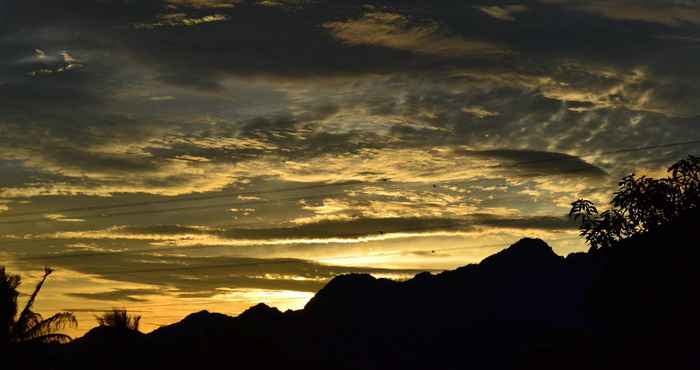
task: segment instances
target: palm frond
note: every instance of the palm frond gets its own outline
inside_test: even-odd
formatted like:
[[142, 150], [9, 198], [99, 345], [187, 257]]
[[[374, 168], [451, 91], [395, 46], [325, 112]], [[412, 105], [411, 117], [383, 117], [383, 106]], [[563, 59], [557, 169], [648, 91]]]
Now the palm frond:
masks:
[[96, 316], [96, 320], [100, 326], [107, 326], [126, 329], [138, 331], [141, 316], [133, 316], [128, 314], [126, 310], [118, 309], [114, 308], [112, 311], [106, 312], [100, 316]]
[[54, 332], [68, 327], [75, 328], [78, 324], [74, 315], [69, 312], [61, 312], [39, 322], [24, 333], [23, 334], [24, 340], [41, 340], [41, 338], [51, 335], [55, 335]]
[[44, 275], [35, 288], [34, 291], [27, 302], [17, 321], [16, 327], [20, 328], [24, 328], [29, 329], [28, 322], [32, 319], [33, 315], [37, 315], [30, 310], [36, 298], [44, 283], [53, 270], [47, 267], [45, 269]]
[[44, 318], [38, 313], [36, 313], [31, 310], [23, 311], [24, 318], [23, 320], [15, 322], [11, 329], [12, 337], [12, 341], [18, 342], [24, 340], [27, 332], [40, 323]]
[[39, 337], [34, 338], [24, 341], [27, 343], [34, 343], [55, 344], [62, 344], [70, 342], [73, 339], [69, 335], [57, 333], [49, 333], [51, 334], [46, 334]]

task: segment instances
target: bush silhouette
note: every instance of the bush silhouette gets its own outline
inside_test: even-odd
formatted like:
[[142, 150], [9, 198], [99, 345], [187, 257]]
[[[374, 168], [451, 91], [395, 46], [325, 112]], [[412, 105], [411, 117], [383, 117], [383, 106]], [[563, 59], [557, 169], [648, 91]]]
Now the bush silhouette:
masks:
[[615, 193], [610, 203], [611, 207], [600, 214], [592, 201], [582, 199], [573, 202], [569, 216], [581, 222], [580, 233], [593, 249], [609, 247], [626, 238], [658, 229], [684, 218], [697, 211], [700, 204], [700, 157], [689, 156], [688, 158], [678, 161], [668, 169], [670, 176], [659, 179], [644, 177], [637, 177], [633, 174], [625, 177], [618, 183], [619, 188]]
[[64, 343], [70, 341], [70, 336], [56, 332], [68, 326], [77, 327], [77, 321], [71, 312], [60, 312], [46, 319], [38, 313], [32, 311], [32, 307], [38, 294], [49, 275], [54, 271], [47, 267], [43, 276], [35, 288], [24, 308], [18, 316], [17, 298], [19, 294], [17, 288], [21, 283], [21, 276], [7, 274], [4, 266], [0, 266], [0, 319], [2, 327], [0, 327], [0, 347], [6, 346], [12, 343]]
[[138, 331], [140, 322], [141, 316], [133, 316], [128, 314], [126, 310], [114, 309], [111, 311], [107, 312], [100, 316], [97, 316], [96, 319], [100, 326], [106, 326], [130, 330]]

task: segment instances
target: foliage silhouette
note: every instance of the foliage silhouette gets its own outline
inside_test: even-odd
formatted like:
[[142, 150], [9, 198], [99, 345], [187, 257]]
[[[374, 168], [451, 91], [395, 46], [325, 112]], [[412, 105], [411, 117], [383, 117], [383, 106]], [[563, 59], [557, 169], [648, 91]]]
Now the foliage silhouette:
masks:
[[625, 177], [618, 183], [619, 188], [614, 194], [608, 210], [600, 213], [592, 201], [582, 199], [573, 202], [569, 215], [572, 218], [581, 222], [580, 233], [594, 250], [611, 246], [626, 238], [656, 230], [686, 217], [697, 210], [700, 204], [700, 158], [688, 155], [688, 158], [678, 161], [668, 169], [669, 177], [658, 179], [643, 176], [637, 177], [633, 174]]
[[100, 326], [106, 326], [123, 329], [138, 331], [140, 322], [141, 316], [133, 316], [128, 314], [127, 310], [114, 308], [112, 311], [106, 312], [100, 316], [97, 316], [96, 319]]
[[0, 346], [4, 347], [14, 343], [65, 343], [71, 340], [70, 336], [56, 332], [68, 327], [77, 327], [77, 321], [72, 313], [66, 312], [59, 312], [44, 320], [39, 313], [32, 311], [32, 307], [44, 283], [53, 270], [45, 268], [44, 275], [35, 288], [25, 306], [18, 316], [17, 298], [20, 293], [16, 290], [21, 283], [21, 278], [17, 275], [8, 274], [4, 266], [0, 268], [0, 312], [2, 323], [0, 338]]
[[[349, 370], [498, 369], [654, 369], [695, 370], [700, 368], [695, 337], [700, 330], [700, 301], [696, 294], [700, 271], [695, 264], [700, 258], [699, 248], [676, 248], [660, 252], [659, 246], [697, 246], [697, 161], [691, 157], [690, 162], [680, 162], [672, 168], [679, 168], [671, 185], [681, 190], [670, 193], [677, 197], [664, 217], [646, 215], [636, 232], [615, 242], [615, 248], [601, 248], [559, 256], [542, 240], [525, 238], [478, 263], [435, 274], [425, 272], [400, 282], [358, 273], [335, 277], [300, 310], [283, 312], [260, 303], [237, 317], [203, 311], [188, 315], [182, 321], [146, 333], [107, 326], [94, 327], [86, 335], [67, 344], [46, 348], [42, 355], [32, 357], [38, 364], [31, 368], [64, 370], [133, 368], [133, 358], [139, 358], [141, 368], [182, 369], [232, 367], [261, 369]], [[579, 212], [598, 215], [593, 203], [580, 201]], [[130, 356], [113, 356], [126, 352]]]

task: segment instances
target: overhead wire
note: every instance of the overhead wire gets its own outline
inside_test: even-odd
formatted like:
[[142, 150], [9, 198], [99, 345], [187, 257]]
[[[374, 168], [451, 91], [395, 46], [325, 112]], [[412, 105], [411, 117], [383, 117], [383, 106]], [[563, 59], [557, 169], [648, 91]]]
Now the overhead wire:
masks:
[[[437, 233], [449, 231], [455, 232], [464, 231], [472, 226], [470, 218], [464, 217], [462, 218], [452, 218], [444, 220], [446, 224], [434, 224], [412, 227], [405, 227], [401, 228], [369, 231], [350, 233], [341, 233], [331, 236], [317, 236], [313, 237], [309, 236], [295, 236], [284, 238], [277, 238], [274, 240], [295, 240], [307, 238], [318, 240], [318, 243], [341, 239], [358, 239], [358, 241], [372, 241], [378, 238], [386, 237], [391, 235], [420, 232], [425, 231], [432, 231]], [[114, 251], [94, 252], [80, 252], [64, 254], [56, 254], [40, 256], [17, 257], [17, 261], [26, 261], [39, 260], [44, 261], [49, 260], [106, 256], [133, 254], [143, 254], [167, 252], [176, 252], [188, 250], [219, 249], [237, 247], [238, 248], [249, 246], [257, 246], [264, 242], [265, 238], [257, 239], [240, 239], [250, 242], [247, 245], [243, 244], [234, 245], [218, 244], [207, 245], [206, 240], [199, 244], [184, 246], [173, 246]], [[254, 258], [253, 256], [235, 256], [241, 258]], [[22, 241], [25, 243], [31, 242], [31, 239]], [[53, 242], [58, 242], [59, 239]]]
[[[67, 208], [45, 211], [32, 211], [19, 214], [8, 213], [0, 215], [0, 219], [5, 218], [11, 218], [39, 214], [72, 213], [86, 211], [146, 206], [176, 202], [198, 201], [233, 196], [250, 196], [277, 193], [308, 190], [322, 188], [341, 186], [363, 185], [368, 186], [389, 182], [389, 178], [387, 181], [381, 181], [373, 183], [354, 181], [339, 183], [316, 184], [302, 187], [290, 188], [289, 190], [281, 189], [262, 191], [251, 191], [175, 199], [166, 199], [142, 202], [96, 206]], [[327, 194], [305, 195], [276, 199], [226, 203], [187, 206], [171, 208], [140, 210], [82, 215], [76, 215], [72, 217], [86, 217], [103, 218], [147, 214], [156, 214], [192, 210], [197, 210], [217, 208], [256, 205], [277, 202], [322, 198], [335, 195], [339, 193], [325, 193]], [[634, 148], [629, 148], [595, 154], [583, 155], [581, 157], [613, 154], [678, 146], [685, 146], [695, 144], [700, 144], [700, 140], [670, 143]], [[474, 169], [516, 168], [523, 165], [572, 160], [576, 157], [557, 157], [538, 160], [516, 162], [511, 164], [503, 165], [476, 167]], [[573, 173], [591, 171], [591, 166], [581, 166], [580, 168], [568, 169], [562, 169], [548, 173], [518, 174], [518, 177], [531, 177], [556, 176]], [[11, 220], [1, 220], [0, 224], [17, 224], [41, 222], [53, 222], [57, 220], [42, 218]], [[449, 180], [450, 183], [459, 183], [459, 180]], [[429, 184], [421, 184], [417, 186], [429, 186]], [[399, 183], [391, 182], [398, 185]]]

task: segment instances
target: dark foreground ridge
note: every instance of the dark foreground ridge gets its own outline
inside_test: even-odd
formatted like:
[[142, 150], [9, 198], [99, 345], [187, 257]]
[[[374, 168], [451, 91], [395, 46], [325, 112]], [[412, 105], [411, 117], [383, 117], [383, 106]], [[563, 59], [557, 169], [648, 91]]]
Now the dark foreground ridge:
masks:
[[340, 275], [319, 291], [303, 310], [283, 312], [260, 303], [237, 317], [203, 311], [191, 314], [182, 321], [147, 334], [101, 326], [69, 344], [32, 350], [36, 368], [59, 369], [284, 369], [622, 369], [627, 368], [700, 369], [697, 345], [698, 321], [698, 238], [694, 237], [696, 218], [654, 233], [631, 238], [617, 246], [563, 257], [556, 255], [542, 239], [524, 239], [481, 262], [438, 274], [422, 273], [403, 283], [362, 274]]

